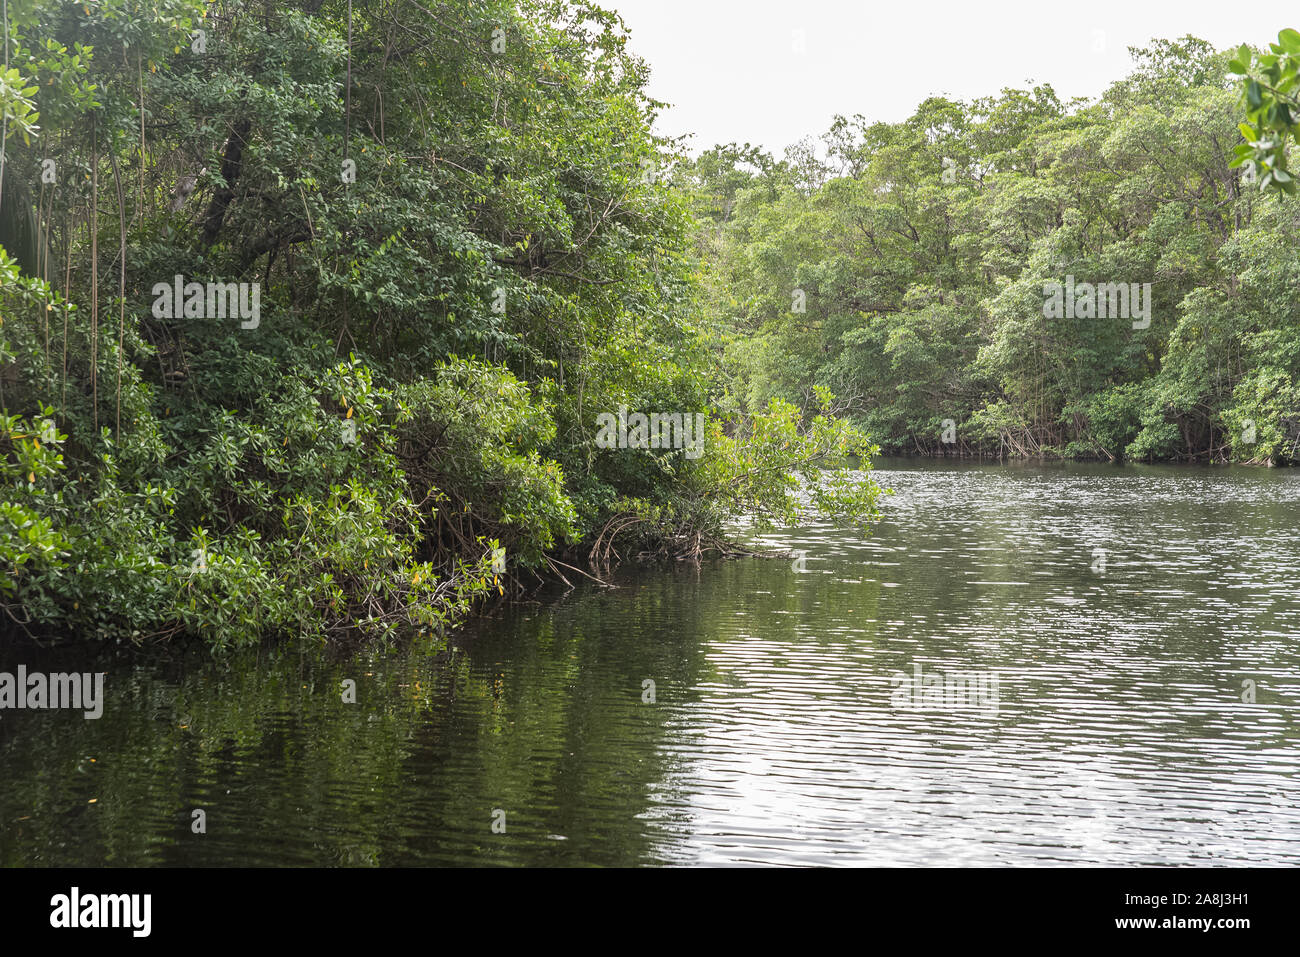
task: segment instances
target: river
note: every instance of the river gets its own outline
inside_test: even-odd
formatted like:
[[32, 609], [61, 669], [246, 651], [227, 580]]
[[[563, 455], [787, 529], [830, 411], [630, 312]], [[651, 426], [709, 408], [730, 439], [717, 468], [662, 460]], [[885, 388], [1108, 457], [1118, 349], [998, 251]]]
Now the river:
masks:
[[[70, 711], [4, 711], [0, 725], [0, 865], [1144, 865], [1300, 864], [1300, 472], [1231, 468], [984, 464], [883, 460], [873, 475], [895, 491], [869, 539], [821, 525], [779, 531], [764, 541], [807, 552], [804, 558], [620, 568], [609, 590], [587, 584], [502, 608], [458, 632], [448, 652], [424, 643], [348, 656], [295, 647], [237, 653], [215, 662], [192, 650], [104, 657], [106, 705], [98, 721]], [[89, 670], [84, 656], [0, 650], [0, 669]], [[917, 675], [970, 676], [966, 697], [929, 698]]]

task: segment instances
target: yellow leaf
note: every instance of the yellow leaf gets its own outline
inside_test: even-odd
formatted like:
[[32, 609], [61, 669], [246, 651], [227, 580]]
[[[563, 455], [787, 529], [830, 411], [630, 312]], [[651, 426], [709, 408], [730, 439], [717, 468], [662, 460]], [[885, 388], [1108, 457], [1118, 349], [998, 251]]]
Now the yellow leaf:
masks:
[[350, 419], [352, 416], [353, 411], [351, 407], [349, 407], [346, 414], [345, 418]]
[[34, 472], [29, 472], [29, 474], [28, 479], [29, 483], [34, 483]]

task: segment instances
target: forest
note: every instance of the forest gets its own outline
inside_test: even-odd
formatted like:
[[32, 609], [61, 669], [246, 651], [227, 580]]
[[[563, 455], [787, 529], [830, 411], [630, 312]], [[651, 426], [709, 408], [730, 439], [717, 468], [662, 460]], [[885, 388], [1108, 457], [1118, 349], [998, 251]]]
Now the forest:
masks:
[[[735, 552], [722, 525], [741, 513], [772, 524], [811, 508], [863, 526], [873, 519], [877, 488], [846, 468], [872, 451], [866, 437], [830, 409], [777, 401], [750, 415], [716, 413], [712, 345], [696, 318], [704, 310], [688, 203], [659, 171], [672, 146], [650, 132], [656, 106], [617, 15], [583, 3], [134, 2], [8, 3], [3, 165], [0, 169], [0, 567], [5, 629], [32, 636], [151, 641], [197, 635], [216, 648], [289, 633], [344, 640], [443, 629], [481, 601], [546, 580], [581, 581], [627, 555], [686, 557]], [[715, 411], [691, 448], [598, 448], [599, 418], [654, 410], [688, 420]]]
[[[811, 512], [866, 530], [880, 513], [868, 462], [874, 452], [1289, 464], [1300, 443], [1300, 315], [1295, 304], [1297, 212], [1286, 165], [1300, 36], [1285, 30], [1272, 52], [1215, 50], [1199, 40], [1153, 41], [1132, 73], [1095, 102], [1062, 102], [1047, 84], [964, 103], [929, 97], [901, 124], [846, 117], [777, 157], [746, 143], [701, 151], [653, 132], [661, 104], [617, 14], [585, 2], [140, 0], [6, 3], [0, 210], [0, 629], [33, 636], [142, 642], [195, 635], [216, 649], [285, 634], [340, 641], [446, 629], [482, 602], [546, 581], [598, 580], [618, 560], [744, 554], [728, 523], [788, 524]], [[1133, 289], [1146, 317], [1080, 307], [1049, 316], [1044, 289]], [[705, 421], [702, 441], [674, 448], [627, 432], [627, 412]], [[596, 441], [617, 417], [620, 444]]]
[[[929, 97], [901, 124], [840, 117], [823, 136], [790, 146], [780, 160], [747, 144], [720, 146], [702, 154], [685, 172], [701, 224], [696, 247], [706, 263], [707, 321], [718, 334], [728, 408], [753, 409], [775, 397], [798, 404], [820, 385], [838, 395], [837, 408], [889, 452], [941, 455], [1037, 456], [1140, 461], [1284, 463], [1294, 461], [1300, 444], [1300, 312], [1293, 291], [1300, 276], [1298, 213], [1281, 143], [1290, 134], [1299, 35], [1285, 30], [1278, 46], [1251, 65], [1252, 50], [1221, 52], [1190, 36], [1132, 51], [1138, 67], [1096, 102], [1063, 102], [1048, 84], [965, 102]], [[1133, 323], [1104, 309], [1060, 308], [1061, 291], [1075, 284], [1146, 291], [1146, 315]]]

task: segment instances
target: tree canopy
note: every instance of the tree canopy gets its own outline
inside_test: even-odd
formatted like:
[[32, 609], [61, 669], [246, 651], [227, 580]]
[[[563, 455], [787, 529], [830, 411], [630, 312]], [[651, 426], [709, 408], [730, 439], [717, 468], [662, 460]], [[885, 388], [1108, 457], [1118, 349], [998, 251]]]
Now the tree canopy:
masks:
[[[1270, 54], [1221, 53], [1198, 39], [1160, 40], [1133, 52], [1137, 67], [1096, 101], [1063, 102], [1048, 84], [963, 102], [932, 96], [902, 123], [839, 117], [817, 144], [803, 143], [779, 158], [733, 144], [707, 151], [678, 175], [700, 223], [696, 238], [707, 260], [707, 307], [726, 405], [755, 410], [774, 398], [799, 404], [820, 385], [839, 395], [842, 409], [887, 451], [932, 454], [996, 454], [1181, 461], [1292, 462], [1300, 445], [1300, 314], [1297, 304], [1297, 217], [1281, 143], [1291, 123], [1299, 35], [1285, 30]], [[1079, 308], [1052, 308], [1051, 299], [1076, 288], [1091, 293]], [[1237, 89], [1235, 71], [1259, 76]], [[1259, 176], [1242, 164], [1255, 155]]]
[[[35, 633], [144, 639], [199, 633], [217, 646], [285, 632], [335, 636], [437, 629], [512, 583], [580, 574], [570, 562], [643, 551], [675, 555], [727, 551], [721, 527], [736, 510], [789, 517], [806, 501], [790, 470], [813, 469], [870, 448], [864, 437], [832, 416], [774, 407], [749, 416], [717, 410], [708, 339], [699, 325], [698, 262], [687, 203], [664, 175], [680, 150], [651, 130], [659, 104], [646, 94], [647, 64], [631, 55], [619, 16], [587, 2], [467, 0], [149, 0], [16, 0], [8, 4], [0, 206], [0, 601], [9, 627]], [[703, 458], [676, 448], [603, 450], [594, 445], [596, 416], [624, 409], [710, 415]], [[874, 517], [874, 485], [810, 502], [859, 525]]]

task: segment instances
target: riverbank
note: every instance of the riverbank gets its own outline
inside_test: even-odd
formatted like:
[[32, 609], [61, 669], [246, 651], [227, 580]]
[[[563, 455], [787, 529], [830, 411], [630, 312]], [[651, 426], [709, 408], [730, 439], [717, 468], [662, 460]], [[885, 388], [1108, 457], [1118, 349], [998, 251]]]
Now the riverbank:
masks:
[[[876, 534], [864, 540], [823, 523], [780, 529], [757, 542], [805, 552], [804, 562], [748, 560], [619, 566], [611, 590], [586, 583], [494, 609], [442, 645], [367, 646], [350, 655], [283, 645], [214, 655], [173, 645], [145, 655], [108, 653], [103, 718], [51, 711], [6, 712], [0, 720], [0, 752], [10, 783], [0, 794], [0, 865], [547, 865], [728, 864], [1283, 866], [1300, 854], [1300, 798], [1293, 781], [1300, 606], [1294, 594], [1300, 559], [1289, 543], [1300, 519], [1300, 472], [1196, 467], [942, 463], [881, 459], [875, 476], [892, 489]], [[899, 706], [895, 678], [915, 676], [996, 673], [998, 704], [947, 710]], [[58, 672], [87, 663], [83, 649], [56, 649], [30, 666]], [[207, 834], [191, 832], [192, 810], [207, 810]]]

